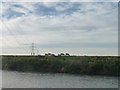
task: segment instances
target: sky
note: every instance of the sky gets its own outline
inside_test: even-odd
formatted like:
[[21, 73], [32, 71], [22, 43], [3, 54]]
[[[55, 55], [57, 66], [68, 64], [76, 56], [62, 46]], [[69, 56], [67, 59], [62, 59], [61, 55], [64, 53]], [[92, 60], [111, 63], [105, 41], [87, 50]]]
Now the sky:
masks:
[[118, 3], [116, 2], [92, 2], [94, 0], [87, 0], [91, 2], [37, 2], [2, 2], [1, 4], [0, 17], [2, 17], [0, 21], [0, 29], [1, 27], [0, 33], [2, 34], [0, 37], [1, 42], [2, 40], [2, 44], [0, 44], [0, 50], [2, 50], [2, 54], [30, 54], [31, 52], [32, 43], [35, 43], [35, 52], [40, 54], [51, 53], [57, 54], [60, 53], [69, 53], [72, 55], [90, 55], [94, 56], [98, 55], [103, 56], [114, 55], [118, 55]]

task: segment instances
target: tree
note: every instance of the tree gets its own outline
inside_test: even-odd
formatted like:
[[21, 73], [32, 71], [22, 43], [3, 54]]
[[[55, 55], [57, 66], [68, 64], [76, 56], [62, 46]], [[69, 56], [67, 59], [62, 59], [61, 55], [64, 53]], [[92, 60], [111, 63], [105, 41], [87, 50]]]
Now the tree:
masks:
[[62, 56], [64, 56], [64, 53], [59, 54]]
[[70, 56], [70, 54], [68, 53], [64, 54], [67, 56]]

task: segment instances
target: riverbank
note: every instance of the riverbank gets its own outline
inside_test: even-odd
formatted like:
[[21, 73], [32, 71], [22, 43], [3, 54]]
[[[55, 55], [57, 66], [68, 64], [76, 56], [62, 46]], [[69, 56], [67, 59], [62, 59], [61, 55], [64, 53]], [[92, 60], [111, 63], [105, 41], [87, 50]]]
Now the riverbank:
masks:
[[103, 75], [114, 76], [118, 76], [118, 72], [120, 72], [119, 67], [120, 60], [119, 62], [118, 58], [120, 57], [114, 56], [2, 56], [2, 69], [5, 70], [10, 70], [26, 72], [34, 72], [51, 73], [65, 73], [87, 75]]

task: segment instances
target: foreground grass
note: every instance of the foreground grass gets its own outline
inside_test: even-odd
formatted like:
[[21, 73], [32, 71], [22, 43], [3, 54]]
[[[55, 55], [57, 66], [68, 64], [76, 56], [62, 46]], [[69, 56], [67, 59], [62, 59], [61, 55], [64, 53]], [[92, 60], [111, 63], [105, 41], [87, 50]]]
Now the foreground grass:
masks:
[[79, 74], [96, 75], [105, 75], [114, 76], [118, 76], [119, 72], [120, 72], [119, 67], [120, 60], [119, 62], [118, 58], [120, 57], [114, 56], [3, 56], [2, 59], [2, 69], [5, 70], [11, 70], [27, 72], [40, 72], [47, 73], [45, 72], [54, 73], [64, 73]]

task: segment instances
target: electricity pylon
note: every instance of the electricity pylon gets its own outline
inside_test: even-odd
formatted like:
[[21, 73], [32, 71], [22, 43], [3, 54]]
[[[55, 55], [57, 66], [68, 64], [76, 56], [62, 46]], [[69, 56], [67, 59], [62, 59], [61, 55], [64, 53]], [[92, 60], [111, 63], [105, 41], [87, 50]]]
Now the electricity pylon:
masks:
[[35, 46], [34, 45], [36, 44], [32, 43], [31, 55], [34, 56], [35, 56]]

